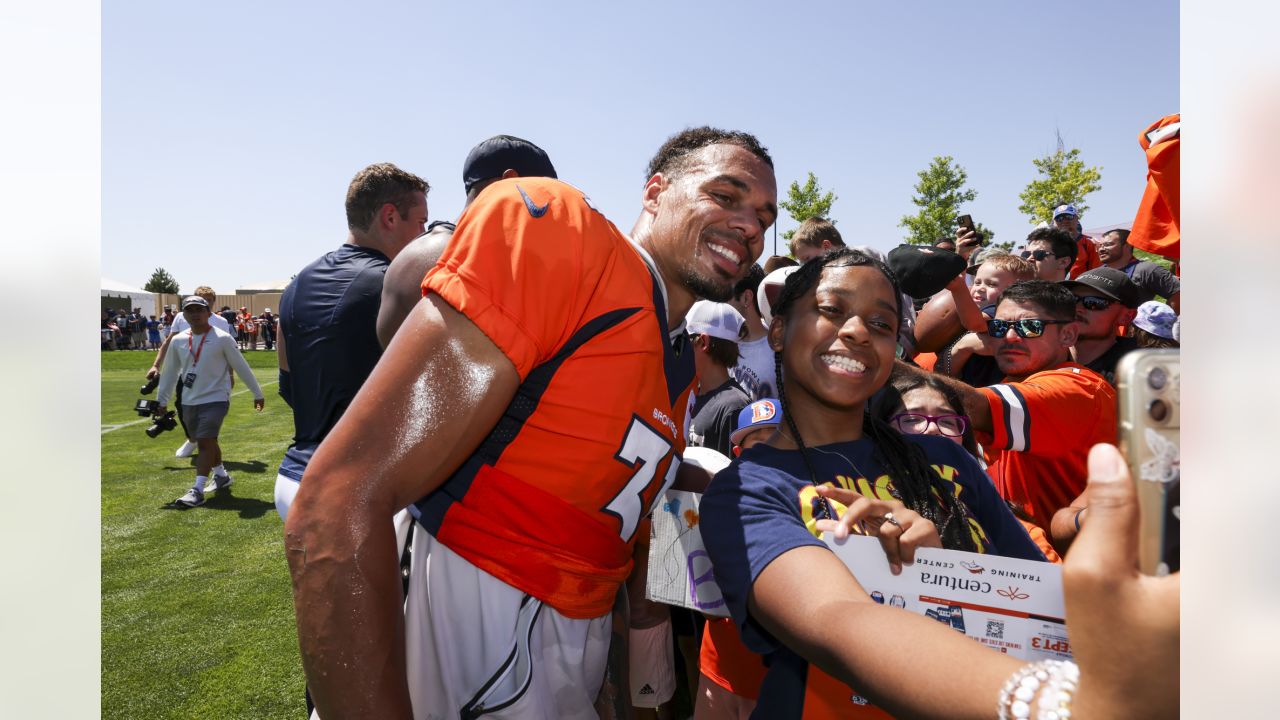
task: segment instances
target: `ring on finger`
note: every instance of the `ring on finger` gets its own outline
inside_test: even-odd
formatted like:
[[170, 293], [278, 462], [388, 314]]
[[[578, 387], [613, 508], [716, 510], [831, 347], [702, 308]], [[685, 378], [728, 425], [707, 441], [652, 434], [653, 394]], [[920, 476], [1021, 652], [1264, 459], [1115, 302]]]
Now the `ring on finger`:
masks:
[[903, 527], [899, 521], [895, 518], [893, 512], [886, 512], [883, 517], [884, 521], [885, 522], [894, 526], [901, 530]]

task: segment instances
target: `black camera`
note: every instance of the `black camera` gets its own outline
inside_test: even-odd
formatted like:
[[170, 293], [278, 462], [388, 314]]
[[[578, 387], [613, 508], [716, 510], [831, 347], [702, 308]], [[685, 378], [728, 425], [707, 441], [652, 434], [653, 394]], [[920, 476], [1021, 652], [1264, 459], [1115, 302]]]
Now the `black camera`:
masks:
[[135, 405], [134, 409], [141, 417], [153, 417], [153, 424], [144, 431], [148, 436], [154, 439], [162, 433], [175, 429], [177, 425], [176, 413], [172, 410], [168, 411], [162, 416], [154, 417], [155, 413], [159, 406], [158, 400], [139, 399]]
[[159, 374], [155, 377], [147, 380], [147, 381], [140, 389], [140, 394], [147, 395], [153, 392], [157, 388], [159, 380]]

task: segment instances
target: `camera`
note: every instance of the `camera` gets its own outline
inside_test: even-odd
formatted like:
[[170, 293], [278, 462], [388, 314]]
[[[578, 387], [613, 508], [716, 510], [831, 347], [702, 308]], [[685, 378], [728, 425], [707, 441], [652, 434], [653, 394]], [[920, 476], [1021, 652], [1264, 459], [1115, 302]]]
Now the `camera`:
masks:
[[159, 406], [158, 400], [139, 399], [133, 409], [142, 417], [154, 417], [153, 422], [151, 426], [145, 429], [147, 436], [154, 439], [162, 433], [175, 429], [177, 425], [176, 413], [172, 410], [166, 412], [163, 416], [155, 417], [154, 415]]
[[157, 388], [159, 380], [159, 375], [155, 377], [147, 380], [145, 384], [140, 389], [140, 394], [147, 395], [153, 392]]

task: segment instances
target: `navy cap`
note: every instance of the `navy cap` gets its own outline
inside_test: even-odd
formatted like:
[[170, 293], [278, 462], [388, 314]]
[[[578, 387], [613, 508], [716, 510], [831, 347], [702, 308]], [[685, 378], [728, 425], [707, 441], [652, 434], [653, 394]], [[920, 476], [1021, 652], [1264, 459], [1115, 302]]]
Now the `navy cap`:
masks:
[[1065, 204], [1056, 207], [1053, 213], [1053, 218], [1056, 219], [1061, 216], [1067, 216], [1078, 217], [1079, 214], [1075, 205], [1073, 204]]
[[557, 178], [556, 172], [546, 152], [532, 142], [509, 135], [499, 135], [481, 142], [470, 151], [464, 163], [463, 176], [465, 192], [470, 193], [473, 186], [482, 181], [499, 177], [508, 169], [515, 170], [521, 177], [544, 177]]

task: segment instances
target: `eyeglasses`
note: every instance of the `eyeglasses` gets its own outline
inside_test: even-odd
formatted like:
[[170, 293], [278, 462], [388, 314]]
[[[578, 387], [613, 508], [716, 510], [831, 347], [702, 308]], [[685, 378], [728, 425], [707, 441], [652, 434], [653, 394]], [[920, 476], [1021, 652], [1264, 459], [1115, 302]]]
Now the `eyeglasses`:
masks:
[[892, 417], [889, 422], [903, 434], [922, 434], [926, 433], [930, 424], [934, 424], [945, 437], [960, 437], [968, 430], [968, 420], [966, 416], [953, 414], [937, 416], [931, 416], [913, 413], [902, 413]]
[[991, 337], [1004, 338], [1011, 327], [1019, 337], [1024, 339], [1040, 337], [1044, 333], [1046, 325], [1055, 324], [1066, 324], [1075, 321], [1071, 320], [1051, 320], [1028, 318], [1014, 321], [994, 319], [987, 321], [988, 333]]
[[1022, 259], [1033, 259], [1037, 261], [1041, 261], [1048, 257], [1057, 257], [1053, 252], [1044, 250], [1026, 251], [1024, 250], [1021, 254]]
[[1108, 309], [1116, 301], [1100, 296], [1076, 296], [1076, 304], [1082, 304], [1085, 309], [1091, 311], [1100, 311]]

